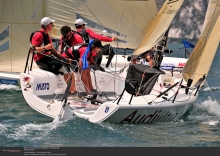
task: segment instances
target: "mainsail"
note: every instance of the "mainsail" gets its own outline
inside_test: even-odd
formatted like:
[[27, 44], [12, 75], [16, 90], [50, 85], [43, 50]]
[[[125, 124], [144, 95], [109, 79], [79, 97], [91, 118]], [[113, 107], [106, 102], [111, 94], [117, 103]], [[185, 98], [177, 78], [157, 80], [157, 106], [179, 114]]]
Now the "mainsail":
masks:
[[220, 3], [219, 1], [215, 1], [215, 7], [213, 7], [213, 13], [214, 14], [210, 15], [209, 21], [207, 21], [206, 25], [194, 49], [183, 70], [183, 78], [187, 83], [189, 79], [193, 80], [192, 85], [196, 83], [203, 75], [207, 75], [210, 69], [211, 65], [216, 53], [217, 48], [219, 44], [220, 38], [220, 34], [219, 30], [220, 24]]
[[181, 6], [183, 2], [183, 0], [166, 0], [159, 12], [150, 25], [149, 29], [147, 29], [139, 45], [135, 50], [133, 54], [133, 55], [137, 55], [136, 56], [150, 49], [158, 43], [164, 35], [168, 29], [172, 22], [176, 14]]
[[[41, 18], [45, 16], [46, 7], [44, 1], [40, 0], [24, 0], [20, 1], [16, 0], [0, 0], [0, 10], [1, 14], [0, 19], [0, 71], [9, 72], [20, 72], [24, 70], [25, 63], [27, 56], [29, 48], [30, 43], [29, 42], [30, 35], [34, 30], [39, 30], [40, 26], [40, 22]], [[33, 67], [37, 66], [35, 63]]]
[[60, 28], [64, 25], [69, 25], [73, 29], [75, 29], [74, 25], [74, 21], [79, 18], [83, 19], [87, 24], [86, 28], [91, 28], [97, 33], [102, 34], [108, 36], [117, 36], [119, 39], [118, 44], [111, 44], [115, 47], [117, 46], [121, 48], [136, 48], [140, 42], [146, 30], [150, 28], [150, 24], [158, 12], [156, 0], [143, 0], [139, 1], [127, 0], [82, 0], [78, 1], [72, 0], [48, 0], [48, 16], [56, 20], [54, 29], [52, 32], [52, 37], [61, 37]]

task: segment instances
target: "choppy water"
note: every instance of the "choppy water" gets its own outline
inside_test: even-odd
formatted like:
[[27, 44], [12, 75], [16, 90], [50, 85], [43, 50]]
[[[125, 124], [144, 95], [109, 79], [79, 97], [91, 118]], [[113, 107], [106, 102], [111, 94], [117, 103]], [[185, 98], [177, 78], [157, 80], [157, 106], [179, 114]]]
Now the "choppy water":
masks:
[[[83, 119], [77, 118], [62, 122], [55, 122], [50, 118], [40, 114], [34, 110], [26, 103], [20, 90], [19, 90], [12, 86], [0, 85], [0, 147], [23, 147], [27, 146], [36, 147], [40, 146], [61, 147], [219, 147], [220, 145], [220, 71], [220, 63], [219, 65], [220, 58], [218, 54], [220, 54], [220, 48], [218, 51], [211, 68], [208, 78], [208, 82], [210, 87], [200, 91], [198, 101], [191, 110], [181, 119], [175, 122], [160, 123], [152, 124], [121, 124], [105, 123], [97, 124], [91, 123]], [[171, 45], [175, 52], [172, 56], [184, 55], [183, 51], [179, 51], [178, 49], [182, 45]]]

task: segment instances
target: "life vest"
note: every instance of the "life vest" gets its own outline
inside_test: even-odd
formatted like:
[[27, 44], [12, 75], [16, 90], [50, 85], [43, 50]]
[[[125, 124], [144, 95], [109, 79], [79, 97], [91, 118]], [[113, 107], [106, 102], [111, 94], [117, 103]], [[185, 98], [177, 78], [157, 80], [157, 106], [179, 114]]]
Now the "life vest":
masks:
[[69, 49], [69, 48], [64, 51], [67, 56], [71, 59], [79, 61], [80, 56], [79, 49], [84, 46], [88, 46], [88, 44], [87, 43], [83, 43], [81, 44], [75, 45], [71, 47], [71, 51], [72, 55], [70, 53], [68, 49]]
[[78, 35], [79, 33], [81, 37], [82, 35], [83, 40], [87, 43], [89, 43], [89, 35], [84, 27], [83, 29], [82, 29], [79, 31], [77, 31]]
[[[51, 57], [47, 57], [45, 56], [40, 59], [41, 60], [36, 61], [36, 62], [39, 67], [40, 68], [44, 70], [49, 71], [55, 74], [64, 74], [61, 72], [59, 72], [59, 70], [63, 65], [63, 64], [56, 60]], [[43, 41], [44, 45], [46, 45], [50, 43], [49, 39], [49, 35], [44, 33], [41, 31], [35, 31], [31, 33], [30, 40], [30, 44], [31, 42], [33, 37], [36, 32], [41, 32], [41, 33], [43, 37]], [[51, 50], [44, 50], [45, 52], [49, 52]], [[38, 53], [34, 54], [37, 55], [37, 54]]]
[[61, 50], [61, 54], [69, 49], [72, 45], [71, 46], [70, 41], [71, 41], [73, 36], [76, 34], [80, 35], [82, 38], [83, 38], [80, 33], [77, 32], [73, 30], [71, 30], [72, 34], [72, 37], [69, 39], [71, 40], [64, 40], [64, 36], [62, 36], [62, 42], [64, 42], [63, 47], [61, 47], [62, 49]]
[[[46, 45], [50, 43], [49, 39], [49, 35], [44, 33], [45, 32], [39, 31], [35, 31], [31, 33], [30, 37], [29, 41], [30, 39], [30, 44], [35, 33], [40, 32], [41, 32], [41, 33], [43, 37], [43, 41], [44, 45]], [[51, 50], [45, 50], [47, 52]]]

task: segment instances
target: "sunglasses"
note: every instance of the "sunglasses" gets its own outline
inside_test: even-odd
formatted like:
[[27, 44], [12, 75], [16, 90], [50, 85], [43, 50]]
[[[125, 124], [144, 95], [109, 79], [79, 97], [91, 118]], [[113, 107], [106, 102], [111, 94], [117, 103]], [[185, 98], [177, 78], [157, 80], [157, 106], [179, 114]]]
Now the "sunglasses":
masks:
[[72, 35], [72, 33], [70, 31], [68, 34], [64, 34], [62, 35], [66, 38], [70, 38]]

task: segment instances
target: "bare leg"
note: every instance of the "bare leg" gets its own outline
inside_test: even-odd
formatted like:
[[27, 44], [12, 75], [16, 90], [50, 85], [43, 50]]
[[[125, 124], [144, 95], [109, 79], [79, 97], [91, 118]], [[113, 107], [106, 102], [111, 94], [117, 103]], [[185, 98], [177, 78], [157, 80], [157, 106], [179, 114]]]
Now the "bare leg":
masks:
[[90, 70], [91, 67], [89, 67], [87, 73], [88, 78], [88, 82], [90, 90], [90, 91], [95, 89], [93, 88], [91, 79]]
[[66, 81], [67, 85], [70, 79], [68, 72], [67, 74], [64, 74], [64, 80]]
[[76, 91], [75, 80], [75, 78], [74, 73], [71, 74], [72, 78], [72, 83], [70, 89], [71, 94], [72, 93]]
[[[76, 91], [75, 82], [75, 78], [73, 72], [71, 75], [72, 79], [72, 83], [70, 89], [71, 94], [72, 93]], [[64, 78], [67, 84], [69, 83], [70, 79], [70, 75], [68, 74], [64, 74]]]
[[85, 88], [86, 92], [89, 92], [91, 90], [89, 86], [89, 84], [87, 72], [88, 69], [84, 69], [82, 72], [82, 74], [81, 78], [85, 86]]

